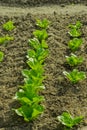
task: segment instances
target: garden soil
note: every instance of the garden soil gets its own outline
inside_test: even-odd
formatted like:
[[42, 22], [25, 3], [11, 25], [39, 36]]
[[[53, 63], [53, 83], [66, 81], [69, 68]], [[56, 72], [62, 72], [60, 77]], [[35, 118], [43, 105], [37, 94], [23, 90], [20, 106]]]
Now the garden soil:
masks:
[[[67, 80], [63, 74], [63, 71], [70, 71], [74, 68], [69, 67], [66, 63], [65, 56], [70, 54], [71, 52], [68, 47], [68, 43], [70, 39], [68, 32], [69, 31], [68, 24], [75, 24], [77, 20], [82, 21], [82, 29], [81, 27], [82, 34], [83, 44], [79, 50], [75, 53], [79, 56], [84, 56], [84, 62], [77, 67], [81, 71], [85, 71], [87, 76], [87, 8], [86, 1], [84, 5], [65, 5], [62, 7], [55, 5], [49, 4], [49, 6], [35, 7], [22, 8], [12, 7], [6, 7], [5, 4], [7, 5], [4, 0], [0, 2], [4, 2], [3, 6], [0, 7], [0, 32], [1, 36], [8, 34], [14, 37], [14, 40], [0, 46], [0, 50], [4, 52], [5, 56], [3, 62], [0, 63], [0, 130], [64, 130], [64, 129], [57, 119], [57, 116], [62, 114], [62, 112], [66, 111], [72, 114], [72, 116], [77, 116], [81, 115], [84, 116], [84, 120], [77, 126], [71, 130], [87, 130], [87, 78], [84, 80], [74, 85], [73, 85]], [[45, 61], [45, 74], [47, 77], [44, 82], [46, 89], [40, 93], [45, 97], [45, 101], [42, 103], [45, 107], [45, 112], [33, 121], [29, 122], [25, 122], [21, 117], [17, 116], [15, 112], [11, 109], [18, 108], [19, 102], [15, 101], [14, 98], [15, 93], [18, 91], [20, 85], [24, 85], [24, 78], [21, 73], [22, 70], [28, 68], [26, 61], [26, 57], [27, 51], [30, 47], [28, 41], [31, 38], [33, 38], [33, 31], [38, 28], [35, 24], [36, 19], [42, 19], [46, 18], [50, 21], [50, 25], [47, 31], [49, 36], [47, 40], [49, 47], [49, 55]], [[10, 32], [3, 30], [2, 25], [8, 21], [8, 20], [12, 20], [16, 28]]]

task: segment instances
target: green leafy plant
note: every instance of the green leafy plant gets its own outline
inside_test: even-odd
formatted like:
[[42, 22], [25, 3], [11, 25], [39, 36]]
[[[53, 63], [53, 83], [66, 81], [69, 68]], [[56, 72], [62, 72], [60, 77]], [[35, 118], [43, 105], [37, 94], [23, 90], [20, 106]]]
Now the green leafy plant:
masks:
[[77, 38], [73, 38], [73, 39], [69, 41], [68, 45], [71, 50], [73, 51], [77, 51], [82, 44], [83, 42], [84, 41], [80, 38], [81, 39]]
[[34, 39], [30, 39], [29, 42], [29, 43], [31, 46], [32, 47], [36, 50], [36, 49], [41, 48], [46, 48], [44, 49], [48, 48], [48, 45], [45, 40], [42, 40], [41, 42], [36, 38], [32, 38]]
[[48, 37], [48, 35], [45, 29], [41, 30], [35, 30], [33, 33], [36, 38], [41, 42], [44, 40], [46, 40]]
[[72, 69], [74, 70], [70, 72], [70, 73], [66, 71], [63, 72], [64, 75], [73, 83], [77, 83], [77, 82], [82, 80], [86, 78], [85, 72], [81, 71], [80, 72], [76, 69]]
[[68, 32], [71, 37], [80, 37], [81, 35], [82, 34], [80, 29], [82, 25], [80, 21], [77, 21], [75, 25], [70, 24], [69, 26], [70, 30], [69, 32]]
[[72, 117], [70, 113], [66, 112], [63, 112], [62, 115], [58, 116], [57, 117], [58, 120], [66, 127], [65, 130], [69, 130], [73, 128], [72, 127], [78, 124], [83, 120], [83, 116]]
[[0, 62], [2, 62], [4, 58], [4, 54], [1, 50], [0, 52]]
[[69, 28], [74, 29], [80, 29], [82, 27], [82, 23], [79, 21], [77, 21], [76, 24], [71, 24], [70, 23]]
[[0, 44], [3, 44], [8, 42], [9, 41], [14, 40], [15, 39], [11, 36], [5, 35], [7, 36], [0, 37]]
[[47, 29], [49, 25], [50, 22], [46, 19], [42, 19], [44, 20], [38, 20], [36, 21], [36, 25], [44, 29]]
[[74, 28], [75, 29], [72, 29], [68, 32], [71, 37], [80, 37], [82, 35], [81, 31]]
[[82, 63], [83, 62], [83, 58], [81, 57], [77, 57], [75, 54], [71, 53], [71, 56], [66, 56], [66, 60], [69, 65], [72, 66], [76, 66]]
[[10, 31], [14, 29], [15, 27], [13, 23], [13, 21], [10, 21], [6, 22], [4, 25], [3, 23], [3, 28], [8, 31]]
[[15, 111], [19, 116], [23, 116], [25, 121], [29, 121], [35, 119], [39, 114], [43, 113], [44, 108], [45, 107], [39, 104], [41, 103], [39, 102], [44, 101], [44, 97], [43, 96], [39, 96], [38, 93], [42, 88], [39, 87], [41, 86], [38, 86], [32, 79], [32, 83], [24, 84], [26, 85], [22, 86], [22, 89], [18, 90], [20, 91], [16, 93], [15, 99], [19, 100], [22, 106], [17, 109], [15, 109]]
[[[49, 51], [48, 53], [48, 50], [46, 50], [43, 48], [38, 48], [36, 51], [32, 50], [28, 50], [27, 55], [28, 53], [27, 58], [33, 60], [34, 60], [35, 63], [35, 60], [39, 62], [37, 63], [43, 63], [45, 59], [48, 55]], [[30, 62], [30, 61], [29, 60], [29, 62]]]

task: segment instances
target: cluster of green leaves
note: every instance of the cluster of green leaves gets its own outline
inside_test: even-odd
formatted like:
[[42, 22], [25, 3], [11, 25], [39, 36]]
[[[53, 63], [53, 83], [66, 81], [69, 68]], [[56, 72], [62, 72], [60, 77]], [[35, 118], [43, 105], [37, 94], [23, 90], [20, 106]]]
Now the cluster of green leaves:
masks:
[[73, 38], [73, 39], [69, 41], [68, 45], [70, 49], [74, 52], [78, 50], [81, 45], [82, 45], [83, 41], [81, 38]]
[[[14, 37], [13, 36], [9, 36], [8, 34], [4, 36], [2, 36], [0, 38], [0, 44], [5, 44], [12, 40], [14, 40]], [[3, 29], [10, 31], [14, 29], [16, 27], [14, 26], [12, 21], [9, 21], [4, 24], [3, 25]], [[0, 52], [0, 62], [3, 61], [4, 57], [4, 54], [1, 50]]]
[[70, 41], [68, 45], [71, 50], [74, 51], [78, 50], [79, 46], [80, 47], [83, 42], [83, 40], [79, 38], [82, 34], [81, 31], [81, 27], [82, 25], [80, 21], [77, 21], [75, 25], [70, 24], [69, 27], [70, 28], [69, 35], [74, 39], [70, 40]]
[[78, 69], [73, 69], [70, 73], [66, 71], [63, 72], [64, 75], [73, 83], [77, 83], [77, 82], [82, 80], [86, 78], [85, 72], [81, 71], [76, 70]]
[[40, 21], [39, 19], [37, 22], [37, 24], [38, 26], [42, 28], [42, 30], [35, 30], [33, 33], [35, 37], [34, 38], [29, 40], [29, 45], [33, 48], [29, 50], [28, 49], [27, 56], [27, 63], [29, 67], [29, 69], [24, 69], [22, 72], [23, 76], [25, 77], [24, 79], [25, 83], [24, 84], [19, 90], [16, 94], [15, 98], [20, 101], [21, 105], [19, 108], [15, 109], [14, 109], [16, 113], [20, 116], [24, 117], [25, 122], [26, 121], [29, 121], [35, 119], [39, 114], [43, 113], [44, 109], [44, 106], [42, 105], [41, 104], [42, 101], [44, 101], [44, 97], [39, 95], [40, 91], [46, 88], [45, 87], [43, 84], [43, 81], [45, 77], [43, 74], [44, 74], [44, 61], [48, 54], [48, 46], [46, 42], [46, 37], [47, 39], [48, 35], [46, 31], [47, 25], [47, 19], [45, 24], [45, 20]]
[[63, 112], [62, 115], [58, 116], [57, 119], [65, 126], [65, 130], [69, 130], [73, 128], [72, 127], [78, 124], [83, 120], [83, 116], [72, 117], [70, 113], [66, 112]]
[[14, 29], [15, 27], [13, 21], [10, 20], [4, 24], [3, 25], [3, 29], [8, 30], [6, 31], [10, 31]]
[[81, 57], [76, 56], [75, 54], [71, 53], [71, 56], [66, 56], [66, 60], [69, 65], [72, 66], [76, 66], [82, 63], [83, 62], [83, 58]]
[[47, 19], [42, 19], [44, 20], [36, 20], [36, 25], [44, 29], [47, 29], [50, 23]]
[[77, 21], [75, 25], [70, 24], [69, 26], [70, 30], [69, 32], [68, 32], [71, 37], [80, 37], [82, 33], [81, 33], [80, 29], [82, 25], [80, 21]]
[[7, 35], [6, 36], [0, 37], [0, 44], [3, 44], [8, 42], [9, 41], [13, 40], [15, 39], [11, 36]]

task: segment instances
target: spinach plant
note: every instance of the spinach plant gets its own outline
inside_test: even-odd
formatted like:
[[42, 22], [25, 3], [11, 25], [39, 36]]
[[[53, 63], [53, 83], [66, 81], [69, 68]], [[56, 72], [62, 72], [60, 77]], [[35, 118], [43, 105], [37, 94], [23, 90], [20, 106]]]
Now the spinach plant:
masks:
[[0, 52], [0, 62], [2, 62], [4, 58], [4, 54], [1, 50]]
[[3, 23], [3, 28], [8, 31], [10, 31], [14, 29], [15, 27], [13, 21], [10, 21], [6, 22], [4, 25]]
[[69, 130], [73, 128], [72, 127], [78, 124], [83, 120], [83, 116], [72, 117], [70, 113], [66, 112], [63, 112], [62, 115], [58, 116], [57, 119], [65, 126], [65, 130]]
[[83, 42], [84, 41], [80, 38], [81, 39], [77, 38], [73, 38], [73, 39], [69, 41], [68, 45], [71, 50], [73, 51], [77, 51], [82, 44]]
[[78, 69], [73, 69], [70, 73], [66, 71], [63, 72], [64, 75], [73, 83], [77, 83], [77, 82], [85, 79], [86, 77], [85, 72], [81, 71], [76, 70]]
[[20, 87], [19, 91], [16, 93], [15, 98], [16, 99], [20, 101], [21, 105], [19, 108], [15, 109], [14, 109], [16, 113], [20, 116], [24, 117], [25, 122], [26, 121], [29, 121], [34, 119], [38, 117], [42, 112], [43, 114], [44, 108], [44, 106], [40, 103], [45, 100], [44, 97], [39, 95], [40, 91], [45, 89], [45, 86], [43, 85], [43, 81], [46, 76], [44, 76], [44, 61], [48, 54], [48, 46], [45, 40], [47, 40], [46, 39], [48, 35], [46, 31], [47, 30], [37, 30], [33, 32], [35, 33], [34, 34], [35, 38], [29, 40], [29, 45], [33, 48], [27, 51], [27, 59], [26, 63], [28, 64], [29, 68], [30, 69], [26, 69], [22, 70], [22, 74], [25, 78], [24, 79], [24, 85]]
[[81, 57], [77, 57], [75, 54], [71, 53], [71, 56], [66, 56], [66, 60], [69, 65], [72, 66], [76, 66], [82, 63], [83, 62], [83, 58]]

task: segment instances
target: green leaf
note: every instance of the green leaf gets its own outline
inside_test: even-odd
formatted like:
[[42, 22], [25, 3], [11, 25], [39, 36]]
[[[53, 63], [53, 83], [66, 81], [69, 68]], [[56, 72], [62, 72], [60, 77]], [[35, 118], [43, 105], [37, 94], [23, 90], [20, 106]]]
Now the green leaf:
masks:
[[86, 78], [85, 72], [81, 71], [80, 72], [76, 69], [72, 69], [74, 70], [69, 73], [65, 71], [62, 73], [73, 83], [77, 83], [77, 82], [82, 80]]
[[71, 37], [76, 37], [76, 38], [81, 36], [82, 32], [81, 34], [81, 31], [74, 28], [75, 29], [72, 29], [68, 32]]
[[12, 21], [10, 21], [6, 22], [4, 25], [3, 23], [3, 28], [8, 31], [10, 31], [14, 29], [16, 27], [14, 26]]
[[22, 71], [22, 75], [28, 78], [30, 74], [30, 70], [25, 69], [23, 70]]
[[58, 116], [57, 118], [61, 123], [67, 127], [71, 128], [82, 121], [83, 117], [81, 116], [73, 118], [68, 112], [63, 112], [62, 115]]
[[0, 44], [3, 44], [9, 41], [14, 40], [14, 38], [10, 36], [7, 35], [3, 37], [0, 37]]
[[79, 21], [77, 21], [76, 24], [72, 25], [74, 24], [70, 24], [69, 27], [69, 28], [74, 29], [80, 29], [82, 25], [83, 24]]
[[47, 32], [45, 31], [47, 30], [35, 30], [33, 33], [36, 38], [41, 42], [43, 41], [41, 40], [45, 40], [48, 36]]
[[58, 116], [57, 119], [64, 125], [68, 127], [72, 128], [73, 124], [73, 120], [70, 114], [66, 112], [63, 112], [62, 115]]
[[37, 38], [34, 38], [29, 40], [29, 44], [35, 49], [37, 49], [41, 46], [40, 43]]
[[25, 121], [30, 121], [38, 117], [39, 114], [43, 113], [44, 109], [44, 107], [40, 105], [36, 104], [35, 105], [27, 106], [29, 105], [24, 105], [17, 109], [14, 109], [17, 114], [17, 115], [22, 116], [23, 116]]
[[27, 56], [25, 56], [29, 59], [30, 58], [35, 58], [36, 56], [36, 52], [33, 50], [28, 50], [27, 52]]
[[77, 51], [77, 50], [81, 45], [83, 42], [83, 40], [78, 38], [74, 38], [71, 40], [70, 41], [68, 45], [69, 47], [72, 51]]
[[44, 107], [40, 105], [37, 105], [36, 108], [35, 107], [32, 114], [32, 118], [36, 118], [39, 114], [43, 113], [44, 109]]
[[44, 47], [45, 49], [48, 48], [48, 45], [45, 40], [42, 40], [41, 44], [43, 49]]
[[17, 109], [14, 109], [17, 114], [17, 115], [22, 116], [23, 116], [25, 121], [30, 121], [32, 118], [32, 114], [33, 110], [31, 106], [30, 108], [28, 105], [24, 105], [19, 108]]
[[0, 52], [0, 62], [2, 62], [4, 58], [4, 54], [1, 50]]
[[66, 56], [66, 60], [69, 65], [72, 66], [76, 66], [82, 63], [83, 62], [83, 58], [82, 57], [78, 57], [74, 54], [72, 52], [71, 56]]
[[44, 20], [38, 20], [36, 21], [36, 25], [44, 29], [48, 29], [46, 28], [48, 27], [50, 22], [46, 19], [42, 19]]
[[38, 48], [37, 52], [36, 53], [36, 59], [42, 64], [47, 56], [48, 56], [48, 50], [46, 50], [43, 48]]
[[80, 117], [75, 117], [73, 120], [73, 124], [75, 125], [81, 122], [83, 118], [83, 116], [78, 116]]
[[39, 62], [41, 65], [43, 63], [45, 59], [48, 55], [48, 50], [41, 47], [42, 48], [38, 48], [36, 51], [36, 52], [32, 50], [30, 50], [30, 53], [28, 50], [28, 56], [27, 54], [28, 61], [31, 60], [32, 60], [32, 63], [34, 59], [35, 60]]

